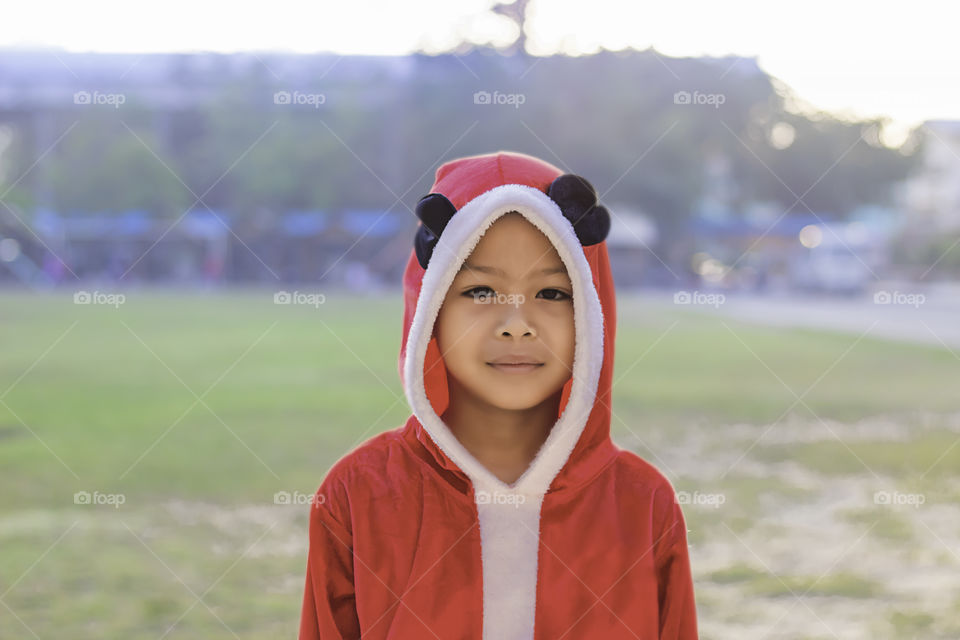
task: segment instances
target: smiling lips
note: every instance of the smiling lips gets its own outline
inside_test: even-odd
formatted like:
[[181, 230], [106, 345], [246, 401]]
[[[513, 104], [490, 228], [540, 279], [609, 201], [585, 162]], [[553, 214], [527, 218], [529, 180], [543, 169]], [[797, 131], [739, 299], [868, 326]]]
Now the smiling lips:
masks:
[[544, 363], [539, 361], [535, 358], [529, 356], [517, 355], [509, 355], [498, 358], [486, 363], [490, 366], [499, 371], [506, 373], [526, 373], [540, 368]]

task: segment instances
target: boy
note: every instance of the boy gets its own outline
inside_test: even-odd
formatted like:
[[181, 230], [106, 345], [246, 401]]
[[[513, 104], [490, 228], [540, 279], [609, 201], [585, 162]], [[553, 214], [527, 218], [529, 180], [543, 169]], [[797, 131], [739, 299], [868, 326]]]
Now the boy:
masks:
[[416, 212], [421, 221], [404, 277], [405, 322], [398, 367], [412, 414], [404, 426], [369, 439], [333, 465], [318, 490], [310, 512], [309, 551], [299, 640], [360, 638], [526, 640], [571, 638], [695, 640], [698, 634], [684, 519], [669, 481], [649, 463], [613, 444], [609, 433], [616, 311], [614, 288], [605, 241], [610, 218], [588, 181], [527, 155], [503, 151], [453, 160], [438, 168], [431, 192], [419, 201]]

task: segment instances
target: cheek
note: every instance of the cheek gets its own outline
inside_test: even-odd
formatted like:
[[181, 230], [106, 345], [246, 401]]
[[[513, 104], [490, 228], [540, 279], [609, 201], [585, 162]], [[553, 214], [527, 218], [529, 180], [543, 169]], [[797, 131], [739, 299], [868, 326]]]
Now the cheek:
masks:
[[572, 308], [568, 313], [562, 314], [551, 319], [550, 332], [551, 340], [553, 343], [553, 349], [559, 359], [572, 367], [575, 348], [575, 332]]
[[479, 325], [477, 317], [470, 313], [471, 309], [466, 309], [461, 305], [454, 304], [444, 306], [438, 316], [434, 329], [434, 335], [437, 339], [439, 347], [445, 358], [449, 356], [453, 357], [470, 351], [475, 343]]

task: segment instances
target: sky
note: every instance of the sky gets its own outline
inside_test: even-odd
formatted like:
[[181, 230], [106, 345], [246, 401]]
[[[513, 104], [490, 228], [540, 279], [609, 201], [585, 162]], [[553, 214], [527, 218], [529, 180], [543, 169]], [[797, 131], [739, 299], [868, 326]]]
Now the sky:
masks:
[[[822, 0], [786, 3], [751, 0], [643, 2], [616, 0], [529, 0], [528, 49], [535, 55], [582, 55], [599, 51], [654, 47], [669, 68], [669, 57], [737, 55], [756, 58], [763, 70], [787, 83], [810, 105], [853, 117], [891, 117], [891, 136], [930, 119], [960, 119], [960, 3], [943, 0], [913, 0], [909, 2]], [[507, 19], [487, 11], [495, 0], [394, 0], [345, 2], [276, 0], [263, 4], [245, 4], [223, 0], [165, 0], [146, 11], [143, 3], [118, 0], [53, 1], [35, 0], [6, 4], [0, 24], [0, 47], [55, 47], [70, 51], [137, 52], [160, 51], [276, 51], [379, 55], [402, 55], [418, 49], [436, 53], [451, 49], [462, 35], [476, 42], [502, 45], [514, 39], [517, 28]]]

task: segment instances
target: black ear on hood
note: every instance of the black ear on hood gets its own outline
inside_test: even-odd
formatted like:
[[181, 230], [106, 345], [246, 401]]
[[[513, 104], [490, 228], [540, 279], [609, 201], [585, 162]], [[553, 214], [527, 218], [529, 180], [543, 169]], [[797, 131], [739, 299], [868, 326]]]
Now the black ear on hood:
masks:
[[557, 177], [548, 188], [547, 195], [557, 203], [563, 214], [572, 224], [582, 246], [588, 246], [600, 243], [607, 238], [610, 228], [610, 217], [606, 208], [598, 203], [596, 190], [584, 177], [568, 173]]
[[421, 198], [414, 211], [421, 222], [415, 236], [415, 250], [419, 264], [425, 269], [442, 232], [456, 211], [455, 207], [444, 195], [437, 193], [431, 193]]
[[[593, 186], [583, 177], [573, 174], [563, 174], [555, 179], [548, 188], [547, 194], [559, 207], [562, 213], [571, 223], [582, 246], [590, 246], [605, 241], [610, 229], [610, 217], [606, 208], [598, 203], [597, 195]], [[421, 222], [416, 233], [414, 242], [417, 259], [422, 268], [426, 269], [431, 256], [441, 234], [456, 211], [456, 207], [441, 193], [430, 193], [420, 199], [415, 209], [415, 213]]]

